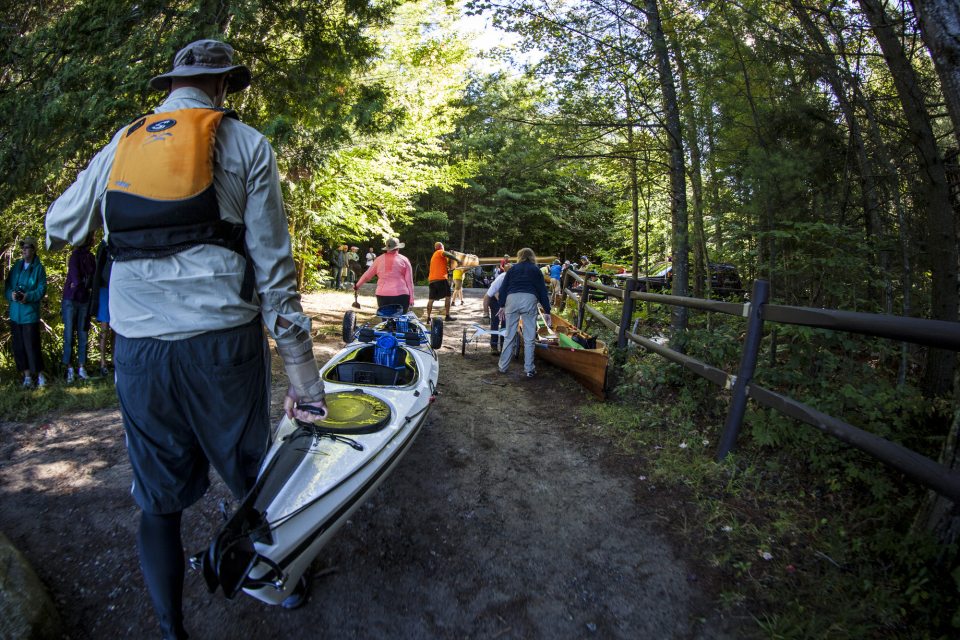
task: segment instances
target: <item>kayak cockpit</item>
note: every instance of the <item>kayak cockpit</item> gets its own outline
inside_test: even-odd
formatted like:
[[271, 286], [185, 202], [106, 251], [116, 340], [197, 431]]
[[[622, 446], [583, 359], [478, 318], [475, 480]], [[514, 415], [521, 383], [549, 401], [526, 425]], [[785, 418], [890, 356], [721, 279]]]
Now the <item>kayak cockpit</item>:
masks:
[[327, 368], [323, 375], [325, 381], [352, 385], [390, 387], [402, 387], [414, 385], [419, 377], [417, 361], [404, 347], [398, 344], [393, 346], [394, 354], [385, 357], [383, 348], [377, 344], [369, 344], [353, 350]]

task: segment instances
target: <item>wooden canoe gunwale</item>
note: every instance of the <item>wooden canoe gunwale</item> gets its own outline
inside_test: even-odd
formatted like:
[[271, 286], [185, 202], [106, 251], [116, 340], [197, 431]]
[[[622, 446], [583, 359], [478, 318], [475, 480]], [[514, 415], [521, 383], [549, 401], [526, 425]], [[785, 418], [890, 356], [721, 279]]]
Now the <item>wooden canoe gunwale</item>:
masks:
[[[605, 400], [606, 388], [606, 374], [609, 357], [606, 353], [606, 345], [598, 340], [598, 348], [594, 350], [565, 348], [555, 345], [547, 345], [540, 335], [546, 328], [542, 326], [538, 333], [538, 345], [535, 350], [535, 355], [569, 372], [573, 378], [601, 401]], [[555, 314], [551, 314], [551, 322], [553, 327], [563, 327], [577, 331], [575, 327]]]

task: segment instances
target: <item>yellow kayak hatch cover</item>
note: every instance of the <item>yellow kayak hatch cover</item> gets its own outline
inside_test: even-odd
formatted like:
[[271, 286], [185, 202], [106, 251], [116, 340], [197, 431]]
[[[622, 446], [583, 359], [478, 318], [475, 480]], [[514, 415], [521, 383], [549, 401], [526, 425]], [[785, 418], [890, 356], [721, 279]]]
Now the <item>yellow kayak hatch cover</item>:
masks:
[[322, 432], [349, 434], [365, 434], [377, 432], [384, 428], [391, 422], [391, 412], [389, 406], [382, 400], [361, 390], [355, 390], [327, 394], [325, 400], [329, 414], [326, 420], [315, 424], [316, 430]]

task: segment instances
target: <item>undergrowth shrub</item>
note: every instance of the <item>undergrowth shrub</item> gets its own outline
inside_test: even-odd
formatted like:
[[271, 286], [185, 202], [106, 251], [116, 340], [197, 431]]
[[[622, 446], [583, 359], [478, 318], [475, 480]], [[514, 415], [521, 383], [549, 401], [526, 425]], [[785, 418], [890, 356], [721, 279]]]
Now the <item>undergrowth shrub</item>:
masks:
[[[610, 351], [617, 382], [606, 404], [592, 404], [585, 412], [588, 420], [596, 420], [616, 445], [647, 458], [659, 483], [669, 482], [692, 491], [699, 518], [693, 529], [683, 514], [684, 534], [701, 539], [702, 561], [716, 568], [722, 576], [720, 605], [744, 604], [756, 620], [760, 635], [772, 638], [960, 638], [960, 572], [956, 549], [911, 526], [928, 492], [898, 472], [817, 429], [750, 400], [737, 450], [722, 463], [715, 462], [716, 447], [727, 413], [729, 393], [662, 357], [637, 349]], [[881, 340], [826, 330], [780, 325], [776, 361], [771, 364], [769, 329], [754, 382], [936, 460], [945, 439], [950, 405], [945, 400], [924, 398], [910, 383], [898, 390], [895, 380], [900, 347]], [[736, 375], [746, 323], [740, 319], [714, 314], [707, 330], [705, 314], [696, 314], [679, 345], [689, 356]], [[669, 309], [654, 305], [649, 317], [638, 303], [639, 333], [649, 338], [668, 335]], [[615, 345], [615, 334], [588, 320], [585, 327]], [[620, 302], [600, 302], [595, 306], [618, 321]], [[918, 373], [917, 363], [910, 361], [908, 371]], [[566, 310], [572, 322], [575, 310]]]

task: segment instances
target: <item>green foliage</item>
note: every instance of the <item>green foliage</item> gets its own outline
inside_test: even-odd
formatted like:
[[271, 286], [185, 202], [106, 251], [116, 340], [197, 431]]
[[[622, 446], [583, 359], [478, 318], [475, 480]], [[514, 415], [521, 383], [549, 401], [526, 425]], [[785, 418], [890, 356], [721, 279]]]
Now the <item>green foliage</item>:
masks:
[[384, 111], [385, 92], [380, 83], [365, 81], [355, 73], [380, 51], [368, 32], [386, 22], [394, 3], [388, 2], [344, 4], [338, 0], [318, 2], [243, 2], [226, 5], [216, 2], [183, 2], [156, 0], [135, 3], [98, 0], [87, 2], [63, 2], [53, 7], [24, 2], [9, 12], [15, 23], [3, 30], [0, 58], [0, 121], [4, 129], [0, 144], [0, 170], [6, 177], [0, 188], [0, 207], [25, 194], [44, 193], [49, 202], [118, 128], [157, 105], [163, 95], [147, 89], [148, 78], [169, 69], [176, 50], [194, 40], [208, 36], [226, 40], [236, 48], [238, 61], [249, 66], [255, 79], [253, 86], [228, 102], [247, 122], [268, 134], [282, 155], [312, 156], [319, 147], [349, 138], [349, 130], [372, 131], [389, 127], [396, 114]]
[[[731, 607], [748, 603], [763, 638], [952, 637], [960, 606], [956, 550], [925, 534], [911, 533], [911, 524], [927, 493], [880, 463], [833, 438], [764, 407], [750, 404], [736, 452], [720, 465], [713, 459], [726, 414], [724, 392], [709, 382], [653, 354], [612, 352], [619, 382], [609, 403], [588, 406], [585, 419], [621, 447], [648, 460], [651, 484], [676, 486], [691, 493], [697, 513], [677, 510], [685, 536], [699, 540], [700, 561], [716, 568], [724, 593], [720, 600]], [[943, 442], [942, 418], [949, 405], [939, 400], [922, 399], [916, 389], [895, 387], [891, 348], [882, 341], [827, 330], [781, 326], [777, 366], [762, 365], [756, 374], [757, 383], [935, 459]], [[699, 315], [683, 339], [687, 354], [726, 371], [736, 371], [742, 345], [742, 320], [715, 315], [708, 330]], [[669, 325], [669, 309], [654, 305], [651, 314], [640, 313], [644, 335], [655, 336]], [[616, 317], [620, 303], [597, 303], [608, 317]]]
[[[456, 120], [455, 130], [445, 137], [449, 163], [470, 164], [471, 176], [454, 189], [433, 188], [419, 195], [417, 215], [399, 230], [418, 262], [425, 261], [436, 240], [448, 242], [449, 246], [482, 256], [513, 254], [523, 246], [533, 247], [538, 254], [570, 256], [605, 243], [612, 218], [612, 195], [607, 171], [588, 161], [556, 158], [556, 146], [561, 140], [558, 132], [548, 132], [531, 124], [555, 107], [549, 91], [537, 82], [496, 75], [472, 78], [458, 105], [462, 115]], [[450, 225], [444, 230], [422, 217], [422, 212], [441, 212], [445, 213]]]

